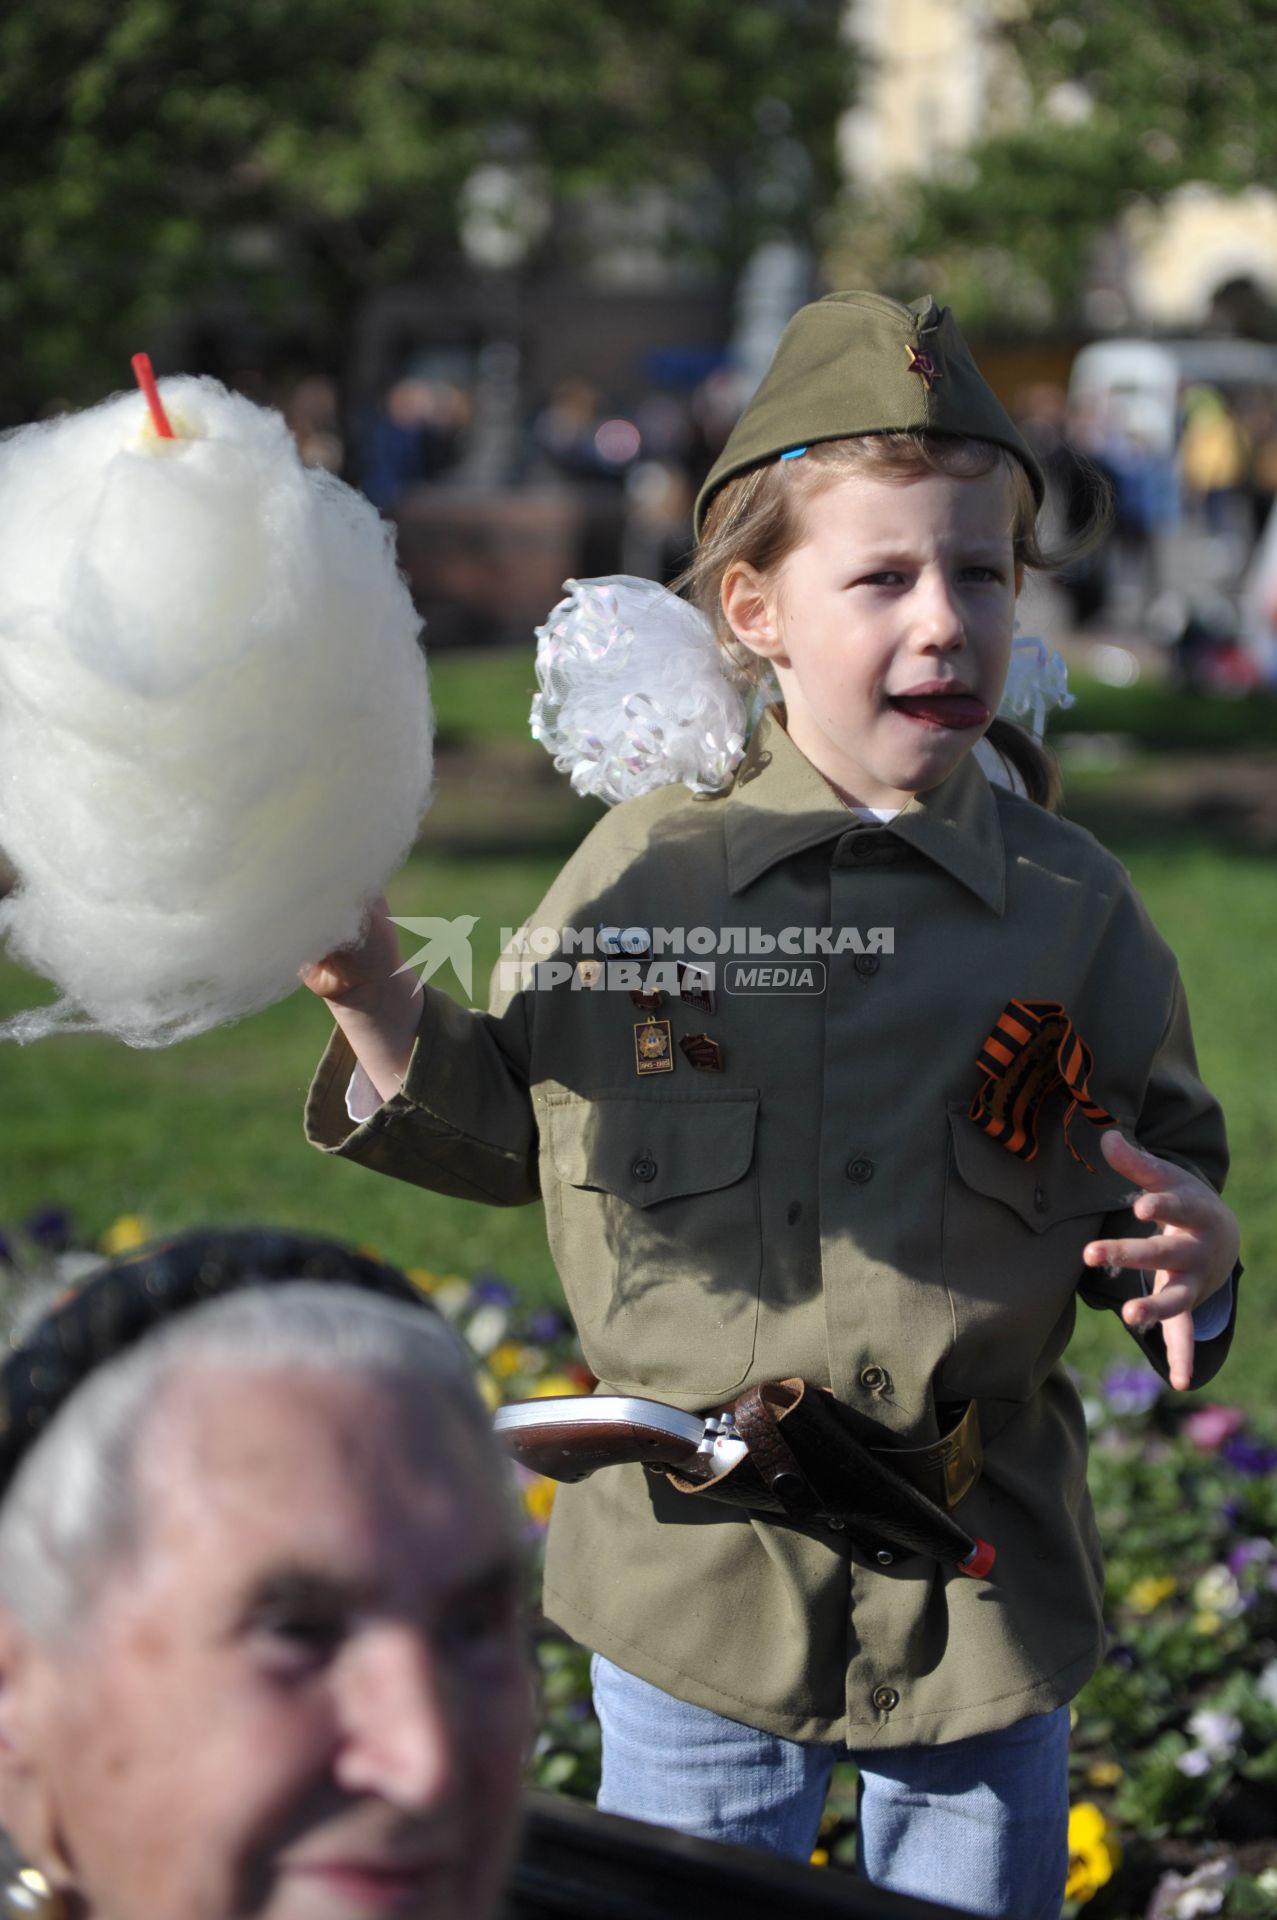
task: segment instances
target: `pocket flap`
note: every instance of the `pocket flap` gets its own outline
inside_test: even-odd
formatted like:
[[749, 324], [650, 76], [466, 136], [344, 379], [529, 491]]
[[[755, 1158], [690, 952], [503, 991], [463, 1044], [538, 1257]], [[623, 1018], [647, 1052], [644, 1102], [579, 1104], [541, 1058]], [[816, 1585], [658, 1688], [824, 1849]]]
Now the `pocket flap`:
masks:
[[575, 1187], [608, 1192], [641, 1209], [674, 1197], [724, 1188], [745, 1177], [753, 1157], [759, 1093], [756, 1089], [724, 1090], [718, 1094], [679, 1098], [606, 1093], [591, 1097], [579, 1096], [549, 1103], [542, 1118], [554, 1167], [562, 1180]]
[[963, 1107], [949, 1108], [949, 1125], [955, 1164], [960, 1178], [970, 1188], [1011, 1208], [1032, 1231], [1040, 1233], [1063, 1221], [1090, 1215], [1104, 1215], [1125, 1209], [1133, 1186], [1110, 1168], [1099, 1148], [1099, 1132], [1078, 1112], [1071, 1127], [1079, 1150], [1087, 1154], [1094, 1172], [1073, 1158], [1062, 1132], [1062, 1111], [1048, 1113], [1039, 1129], [1039, 1153], [1033, 1161], [1022, 1160], [986, 1134]]

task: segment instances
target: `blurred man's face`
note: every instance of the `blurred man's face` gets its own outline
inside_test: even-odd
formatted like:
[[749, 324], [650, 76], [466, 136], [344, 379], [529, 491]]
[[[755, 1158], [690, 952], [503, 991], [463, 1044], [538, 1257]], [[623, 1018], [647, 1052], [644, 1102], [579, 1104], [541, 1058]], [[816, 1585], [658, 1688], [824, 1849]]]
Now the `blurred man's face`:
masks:
[[68, 1879], [102, 1920], [481, 1920], [493, 1913], [513, 1846], [529, 1706], [514, 1548], [489, 1465], [461, 1420], [438, 1394], [422, 1393], [418, 1405], [373, 1383], [294, 1370], [243, 1376], [212, 1368], [186, 1374], [155, 1411], [143, 1437], [139, 1473], [144, 1532], [136, 1559], [106, 1574], [100, 1595], [64, 1646], [30, 1654], [26, 1724], [53, 1878]]

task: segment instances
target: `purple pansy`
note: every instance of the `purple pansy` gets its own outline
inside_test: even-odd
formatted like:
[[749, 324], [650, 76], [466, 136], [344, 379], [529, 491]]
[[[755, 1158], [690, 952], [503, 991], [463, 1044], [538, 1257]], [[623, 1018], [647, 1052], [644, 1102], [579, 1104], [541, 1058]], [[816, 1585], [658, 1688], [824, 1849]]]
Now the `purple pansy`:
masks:
[[1148, 1367], [1117, 1364], [1107, 1370], [1101, 1379], [1101, 1391], [1110, 1410], [1116, 1415], [1139, 1415], [1147, 1412], [1156, 1402], [1164, 1391], [1164, 1382]]
[[533, 1313], [528, 1320], [528, 1334], [531, 1341], [541, 1345], [550, 1345], [563, 1336], [568, 1330], [568, 1323], [564, 1315], [551, 1308], [543, 1308]]
[[49, 1207], [38, 1210], [28, 1217], [25, 1226], [26, 1234], [38, 1246], [49, 1253], [59, 1253], [68, 1250], [72, 1240], [72, 1221], [70, 1213], [62, 1207]]
[[472, 1287], [470, 1304], [475, 1305], [495, 1305], [503, 1307], [513, 1307], [516, 1301], [516, 1293], [509, 1283], [494, 1273], [482, 1272], [475, 1279]]

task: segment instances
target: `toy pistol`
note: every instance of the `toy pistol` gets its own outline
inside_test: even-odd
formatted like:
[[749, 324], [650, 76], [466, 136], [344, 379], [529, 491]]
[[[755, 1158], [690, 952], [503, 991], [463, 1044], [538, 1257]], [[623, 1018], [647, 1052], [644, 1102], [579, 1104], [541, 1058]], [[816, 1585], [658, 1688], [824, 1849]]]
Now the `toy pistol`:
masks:
[[985, 1576], [994, 1564], [995, 1548], [965, 1530], [949, 1512], [977, 1482], [982, 1464], [976, 1408], [969, 1404], [950, 1434], [928, 1449], [899, 1449], [884, 1430], [801, 1378], [761, 1384], [706, 1415], [689, 1414], [663, 1403], [628, 1395], [549, 1397], [510, 1404], [495, 1414], [496, 1433], [521, 1465], [559, 1481], [574, 1482], [613, 1465], [643, 1464], [681, 1493], [847, 1534], [853, 1544], [885, 1568], [900, 1554], [924, 1554], [972, 1576]]

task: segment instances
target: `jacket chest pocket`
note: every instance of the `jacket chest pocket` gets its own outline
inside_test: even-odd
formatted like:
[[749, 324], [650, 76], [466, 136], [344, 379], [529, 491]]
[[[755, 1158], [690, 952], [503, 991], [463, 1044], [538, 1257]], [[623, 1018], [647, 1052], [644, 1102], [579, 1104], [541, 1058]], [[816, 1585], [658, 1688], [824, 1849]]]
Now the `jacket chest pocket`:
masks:
[[942, 1257], [956, 1335], [954, 1358], [944, 1369], [948, 1388], [1018, 1398], [1036, 1386], [1039, 1372], [1055, 1362], [1063, 1336], [1054, 1339], [1083, 1275], [1082, 1249], [1101, 1234], [1108, 1216], [1125, 1210], [1132, 1187], [1109, 1167], [1099, 1148], [1100, 1132], [1076, 1114], [1071, 1131], [1090, 1168], [1073, 1157], [1062, 1130], [1063, 1107], [1053, 1105], [1040, 1117], [1038, 1154], [1031, 1162], [1020, 1159], [980, 1130], [963, 1104], [948, 1111], [949, 1146]]
[[615, 1094], [550, 1096], [541, 1113], [542, 1181], [551, 1246], [591, 1369], [612, 1386], [714, 1399], [739, 1386], [753, 1362], [761, 1265], [755, 1139], [758, 1099], [756, 1090], [726, 1090], [684, 1098]]

